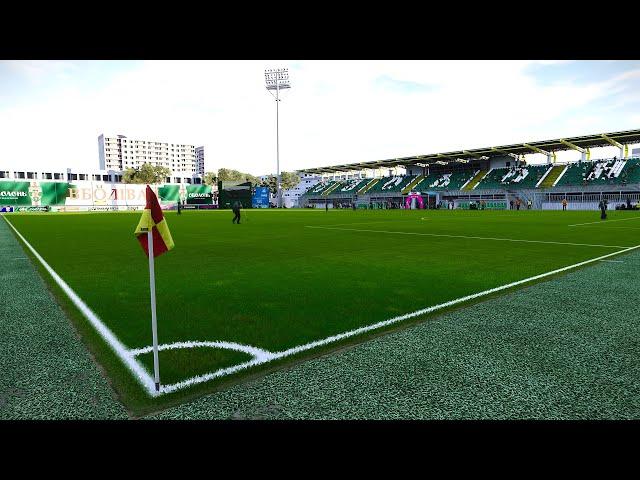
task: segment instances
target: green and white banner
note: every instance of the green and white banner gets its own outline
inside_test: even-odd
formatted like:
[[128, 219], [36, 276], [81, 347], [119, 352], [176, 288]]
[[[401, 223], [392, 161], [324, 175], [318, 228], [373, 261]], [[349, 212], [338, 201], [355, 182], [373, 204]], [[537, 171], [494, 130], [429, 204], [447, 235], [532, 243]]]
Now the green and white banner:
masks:
[[[38, 207], [28, 209], [31, 211], [46, 210], [40, 207], [48, 207], [52, 210], [59, 211], [69, 211], [92, 210], [98, 211], [121, 210], [143, 210], [146, 203], [145, 185], [137, 184], [118, 184], [99, 182], [80, 181], [72, 183], [50, 181], [0, 181], [0, 206], [27, 207]], [[187, 204], [212, 204], [212, 186], [180, 184], [182, 185], [167, 185], [151, 186], [158, 196], [162, 204], [167, 207], [174, 206], [179, 200]]]

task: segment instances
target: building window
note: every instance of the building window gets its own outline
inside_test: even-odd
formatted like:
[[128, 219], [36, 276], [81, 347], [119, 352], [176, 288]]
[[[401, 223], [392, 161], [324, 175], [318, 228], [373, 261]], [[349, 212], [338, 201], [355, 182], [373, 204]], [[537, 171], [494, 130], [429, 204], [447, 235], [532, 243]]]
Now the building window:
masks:
[[93, 180], [99, 181], [101, 180], [101, 176], [98, 174], [94, 174], [93, 176]]
[[77, 174], [68, 173], [67, 178], [69, 181], [73, 180], [77, 180]]
[[57, 180], [61, 180], [62, 178], [62, 174], [58, 173], [54, 173], [53, 176], [54, 179]]
[[27, 179], [35, 179], [36, 177], [35, 172], [27, 172]]
[[108, 175], [102, 175], [102, 181], [107, 182], [111, 181], [110, 180], [110, 176]]
[[23, 172], [14, 172], [14, 178], [24, 179], [25, 177], [25, 173]]

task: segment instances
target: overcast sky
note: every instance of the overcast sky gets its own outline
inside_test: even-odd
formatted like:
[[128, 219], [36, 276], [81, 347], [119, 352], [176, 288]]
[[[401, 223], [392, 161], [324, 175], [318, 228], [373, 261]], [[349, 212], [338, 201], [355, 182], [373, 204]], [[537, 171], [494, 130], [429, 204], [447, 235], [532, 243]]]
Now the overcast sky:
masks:
[[[640, 61], [262, 61], [254, 61], [0, 61], [0, 166], [28, 165], [37, 171], [49, 167], [98, 168], [98, 134], [123, 134], [130, 137], [205, 146], [206, 169], [233, 168], [258, 175], [275, 171], [275, 102], [264, 86], [264, 68], [289, 66], [292, 89], [285, 92], [280, 107], [280, 169], [287, 170], [373, 160], [640, 128]], [[580, 156], [571, 152], [569, 160]]]

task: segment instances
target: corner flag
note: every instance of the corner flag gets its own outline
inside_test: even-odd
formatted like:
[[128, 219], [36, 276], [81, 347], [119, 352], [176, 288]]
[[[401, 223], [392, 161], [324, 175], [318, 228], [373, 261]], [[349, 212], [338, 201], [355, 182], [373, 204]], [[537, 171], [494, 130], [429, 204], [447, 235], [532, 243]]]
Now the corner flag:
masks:
[[148, 184], [146, 190], [146, 206], [141, 218], [135, 231], [137, 238], [148, 257], [149, 255], [149, 245], [147, 232], [152, 231], [153, 243], [152, 248], [153, 256], [156, 257], [174, 248], [174, 243], [166, 221], [156, 195]]
[[155, 388], [158, 393], [160, 390], [160, 385], [159, 364], [156, 305], [154, 258], [172, 249], [174, 245], [167, 223], [164, 217], [156, 195], [148, 184], [146, 190], [146, 206], [141, 218], [134, 232], [147, 256], [149, 265], [151, 304], [152, 324], [152, 331], [154, 366]]

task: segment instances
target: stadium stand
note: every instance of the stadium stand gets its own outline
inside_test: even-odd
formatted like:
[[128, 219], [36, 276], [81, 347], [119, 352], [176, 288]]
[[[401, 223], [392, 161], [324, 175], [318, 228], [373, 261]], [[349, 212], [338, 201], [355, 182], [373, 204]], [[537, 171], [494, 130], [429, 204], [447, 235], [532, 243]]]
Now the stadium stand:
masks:
[[416, 176], [394, 176], [392, 177], [386, 177], [382, 179], [374, 185], [369, 189], [368, 193], [380, 192], [385, 193], [400, 192], [416, 178]]
[[638, 168], [637, 166], [640, 160], [636, 158], [626, 160], [613, 158], [615, 159], [600, 160], [592, 162], [578, 162], [568, 165], [567, 170], [555, 186], [586, 185], [616, 185], [637, 182]]
[[368, 196], [381, 194], [406, 195], [412, 191], [425, 192], [429, 191], [452, 192], [477, 192], [483, 195], [498, 195], [494, 192], [484, 192], [484, 190], [520, 190], [521, 198], [526, 202], [528, 191], [542, 189], [551, 193], [558, 187], [580, 187], [588, 185], [619, 188], [627, 185], [640, 184], [640, 158], [635, 157], [628, 159], [602, 159], [591, 161], [583, 161], [566, 164], [542, 164], [490, 169], [464, 170], [448, 172], [441, 170], [426, 176], [420, 175], [398, 175], [389, 177], [343, 180], [326, 180], [315, 185], [308, 189], [305, 195], [309, 197], [344, 197], [362, 195]]
[[415, 187], [416, 190], [458, 190], [475, 176], [476, 172], [460, 171], [461, 172], [448, 173], [436, 175], [431, 175], [425, 178], [419, 183]]
[[369, 183], [371, 182], [371, 179], [354, 179], [341, 182], [337, 187], [333, 189], [328, 192], [329, 195], [352, 194], [357, 193]]
[[305, 192], [305, 194], [320, 195], [324, 192], [328, 190], [330, 188], [334, 187], [337, 182], [335, 181], [323, 181], [325, 182], [320, 182]]
[[534, 188], [550, 167], [549, 165], [529, 165], [522, 167], [513, 167], [492, 169], [480, 182], [476, 189], [483, 189], [517, 188]]
[[630, 183], [634, 184], [636, 183], [640, 183], [640, 158], [632, 158], [627, 161], [627, 165], [622, 171], [619, 177], [621, 183], [626, 184]]

